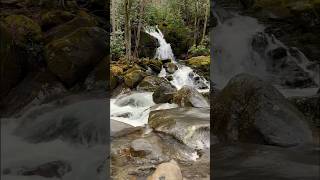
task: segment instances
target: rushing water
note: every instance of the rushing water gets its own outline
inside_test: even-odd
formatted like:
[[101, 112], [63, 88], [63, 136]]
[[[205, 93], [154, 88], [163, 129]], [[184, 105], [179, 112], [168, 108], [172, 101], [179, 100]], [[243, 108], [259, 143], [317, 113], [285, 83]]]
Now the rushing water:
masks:
[[[111, 100], [111, 119], [135, 126], [143, 126], [147, 124], [150, 111], [153, 110], [168, 109], [177, 107], [177, 104], [164, 104], [156, 105], [153, 101], [152, 92], [133, 92], [128, 94], [122, 94], [115, 98]], [[169, 59], [177, 65], [178, 69], [172, 76], [173, 80], [169, 82], [179, 90], [186, 85], [191, 86], [196, 88], [200, 91], [208, 91], [210, 86], [208, 81], [204, 78], [196, 74], [190, 67], [180, 64], [176, 61], [170, 44], [166, 42], [164, 36], [158, 27], [146, 27], [145, 30], [148, 34], [158, 40], [160, 46], [158, 47], [154, 58], [161, 60], [165, 60]], [[160, 77], [165, 77], [168, 75], [164, 67], [158, 75]]]
[[[289, 48], [273, 36], [265, 33], [264, 32], [265, 27], [254, 18], [243, 16], [217, 8], [214, 15], [215, 15], [219, 22], [213, 31], [213, 35], [211, 40], [213, 43], [213, 54], [214, 60], [211, 67], [213, 71], [211, 78], [218, 88], [223, 88], [231, 78], [240, 73], [248, 73], [259, 77], [267, 81], [271, 82], [281, 90], [286, 93], [288, 88], [284, 86], [278, 81], [286, 75], [289, 76], [293, 69], [285, 69], [285, 70], [273, 68], [272, 62], [273, 62], [268, 53], [278, 48], [286, 49], [287, 55], [280, 60], [287, 63], [296, 64], [301, 70], [301, 72], [306, 72], [313, 79], [315, 83], [319, 85], [319, 72], [316, 70], [314, 71], [307, 68], [311, 63], [302, 52], [295, 48]], [[255, 45], [253, 43], [254, 38], [261, 40], [261, 44]], [[301, 90], [301, 92], [309, 92], [312, 90]], [[315, 87], [309, 87], [314, 91]], [[301, 78], [299, 77], [291, 77], [294, 78]]]

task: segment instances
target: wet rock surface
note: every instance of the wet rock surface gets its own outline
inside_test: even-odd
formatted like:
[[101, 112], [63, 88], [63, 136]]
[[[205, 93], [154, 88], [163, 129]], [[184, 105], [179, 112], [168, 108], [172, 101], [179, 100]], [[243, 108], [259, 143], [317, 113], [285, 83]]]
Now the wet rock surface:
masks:
[[219, 94], [212, 106], [214, 127], [215, 127], [214, 131], [218, 136], [220, 140], [229, 141], [233, 141], [248, 142], [262, 144], [268, 144], [282, 146], [294, 146], [312, 142], [312, 136], [311, 131], [303, 114], [296, 109], [280, 92], [269, 84], [253, 76], [245, 74], [240, 74], [231, 79], [228, 84]]
[[209, 107], [209, 103], [207, 101], [202, 95], [202, 94], [198, 92], [195, 88], [188, 86], [184, 86], [174, 94], [173, 98], [173, 102], [177, 104], [181, 107], [196, 107], [200, 108], [205, 107]]

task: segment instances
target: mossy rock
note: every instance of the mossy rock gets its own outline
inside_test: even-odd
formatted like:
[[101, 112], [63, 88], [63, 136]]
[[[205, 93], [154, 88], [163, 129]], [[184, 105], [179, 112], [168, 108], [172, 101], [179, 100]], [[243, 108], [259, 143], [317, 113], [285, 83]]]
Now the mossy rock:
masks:
[[4, 23], [0, 22], [0, 57], [1, 55], [0, 62], [1, 65], [0, 70], [0, 95], [1, 97], [8, 93], [10, 89], [16, 85], [19, 81], [21, 79], [22, 73], [23, 68], [21, 64], [24, 58], [19, 50], [13, 42], [13, 40], [11, 34]]
[[107, 32], [100, 28], [96, 27], [84, 27], [86, 28], [81, 28], [74, 32], [69, 35], [57, 40], [53, 41], [46, 46], [46, 59], [48, 66], [48, 68], [68, 86], [72, 86], [79, 80], [87, 76], [90, 71], [102, 59], [107, 56]]
[[6, 23], [10, 33], [12, 34], [13, 39], [17, 45], [21, 46], [22, 47], [26, 46], [27, 43], [31, 41], [32, 42], [38, 42], [42, 39], [42, 35], [41, 28], [38, 23], [37, 23], [31, 19], [23, 15], [10, 15], [5, 18], [4, 21]]
[[195, 70], [199, 75], [204, 76], [208, 81], [210, 77], [210, 63], [211, 59], [210, 56], [197, 56], [199, 57], [194, 57], [186, 61], [186, 64]]
[[67, 35], [83, 27], [93, 27], [97, 25], [97, 23], [95, 19], [85, 12], [84, 11], [80, 11], [77, 16], [73, 19], [65, 23], [55, 27], [50, 30], [45, 36], [45, 42], [49, 43], [50, 42], [53, 40], [56, 40], [62, 38]]
[[171, 86], [170, 82], [166, 79], [162, 77], [152, 76], [146, 76], [137, 87], [137, 90], [140, 91], [146, 91], [153, 92], [160, 86]]
[[147, 66], [148, 67], [155, 72], [158, 73], [161, 71], [162, 67], [162, 62], [156, 59], [143, 59], [139, 62], [139, 66], [140, 65], [146, 68], [147, 70]]
[[143, 79], [145, 75], [143, 71], [139, 70], [134, 70], [132, 71], [131, 71], [124, 76], [124, 81], [126, 85], [130, 88], [135, 88]]
[[44, 31], [46, 31], [58, 25], [60, 25], [67, 22], [71, 20], [75, 17], [75, 15], [68, 11], [58, 10], [51, 10], [53, 11], [48, 11], [44, 12], [41, 16], [41, 26]]
[[122, 67], [118, 65], [111, 65], [110, 70], [112, 75], [119, 76], [123, 75], [124, 71]]

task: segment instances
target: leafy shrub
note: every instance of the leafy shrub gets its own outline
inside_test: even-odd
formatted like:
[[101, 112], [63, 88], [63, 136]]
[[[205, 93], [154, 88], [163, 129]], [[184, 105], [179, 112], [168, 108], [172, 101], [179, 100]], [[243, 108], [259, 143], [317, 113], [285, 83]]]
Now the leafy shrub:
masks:
[[124, 55], [125, 53], [125, 49], [124, 36], [124, 32], [120, 31], [118, 31], [116, 32], [111, 34], [111, 52], [112, 58], [113, 60], [118, 59]]
[[188, 50], [188, 54], [192, 57], [199, 56], [206, 56], [210, 55], [210, 49], [208, 48], [204, 45], [201, 44], [197, 46], [195, 45], [194, 45]]

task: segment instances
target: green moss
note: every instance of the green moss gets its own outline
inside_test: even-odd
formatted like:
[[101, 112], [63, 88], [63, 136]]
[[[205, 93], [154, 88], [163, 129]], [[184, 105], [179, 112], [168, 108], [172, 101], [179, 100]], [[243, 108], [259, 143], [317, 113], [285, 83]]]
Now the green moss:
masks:
[[197, 56], [199, 57], [194, 57], [189, 59], [188, 61], [187, 59], [187, 64], [191, 66], [196, 66], [194, 67], [201, 66], [210, 66], [210, 56]]
[[10, 32], [14, 38], [14, 41], [19, 45], [24, 45], [31, 40], [37, 42], [41, 40], [42, 36], [41, 28], [40, 27], [38, 23], [37, 23], [31, 19], [23, 15], [9, 15], [11, 16], [7, 16], [4, 20], [7, 25]]

